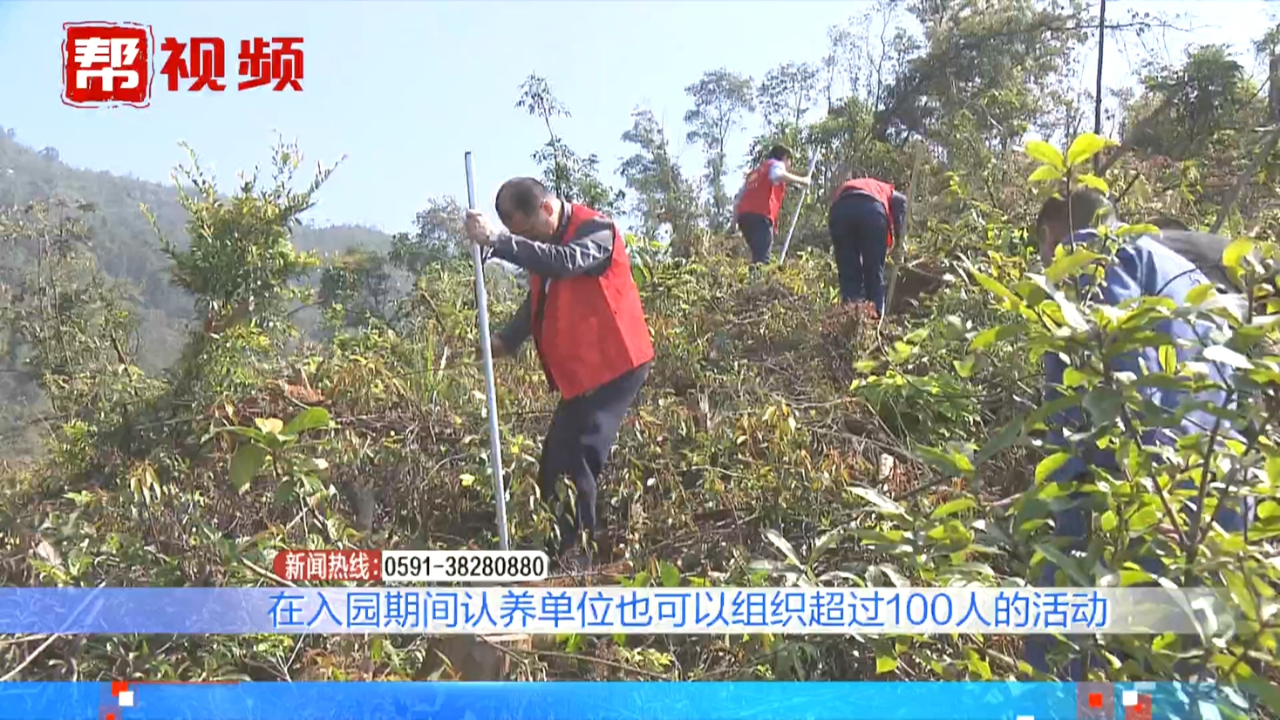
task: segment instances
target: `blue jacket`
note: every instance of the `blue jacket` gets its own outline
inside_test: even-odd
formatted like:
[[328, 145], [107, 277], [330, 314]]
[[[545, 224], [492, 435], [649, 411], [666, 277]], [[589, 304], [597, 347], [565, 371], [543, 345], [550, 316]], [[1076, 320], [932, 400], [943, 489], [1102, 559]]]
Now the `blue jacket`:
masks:
[[[1143, 236], [1121, 247], [1106, 272], [1101, 292], [1103, 302], [1113, 305], [1144, 296], [1162, 296], [1182, 305], [1190, 289], [1210, 281], [1193, 263], [1150, 237]], [[1100, 450], [1089, 441], [1074, 449], [1065, 438], [1065, 429], [1082, 430], [1085, 422], [1079, 406], [1058, 414], [1050, 420], [1049, 443], [1073, 453], [1071, 459], [1057, 470], [1051, 480], [1065, 483], [1084, 473], [1092, 466], [1115, 470], [1119, 468], [1112, 450]], [[1199, 360], [1204, 347], [1214, 344], [1209, 335], [1214, 327], [1204, 322], [1191, 323], [1180, 320], [1163, 320], [1155, 329], [1175, 338], [1179, 363]], [[1178, 430], [1150, 429], [1143, 435], [1145, 444], [1174, 444], [1180, 435], [1210, 432], [1215, 418], [1199, 409], [1186, 413]], [[1138, 375], [1163, 372], [1157, 348], [1144, 348], [1116, 359], [1112, 371], [1125, 371]], [[1046, 354], [1045, 359], [1045, 402], [1052, 401], [1061, 395], [1059, 389], [1065, 368], [1058, 354]], [[1148, 387], [1141, 390], [1145, 397], [1172, 414], [1187, 400], [1188, 392]], [[1086, 517], [1080, 509], [1062, 512], [1057, 519], [1057, 534], [1080, 538], [1087, 534]], [[1208, 363], [1214, 382], [1230, 386], [1232, 369], [1220, 363]], [[1223, 508], [1218, 513], [1218, 521], [1229, 529], [1238, 530], [1244, 525], [1239, 514]], [[1225, 391], [1215, 390], [1199, 393], [1197, 399], [1220, 406], [1227, 400]], [[1097, 236], [1091, 230], [1076, 235], [1076, 243], [1087, 243]]]

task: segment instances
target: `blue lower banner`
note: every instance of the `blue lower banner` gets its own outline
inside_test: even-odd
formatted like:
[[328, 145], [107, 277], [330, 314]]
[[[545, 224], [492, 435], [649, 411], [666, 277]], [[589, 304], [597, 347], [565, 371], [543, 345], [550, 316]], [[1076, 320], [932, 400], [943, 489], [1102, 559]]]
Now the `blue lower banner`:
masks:
[[0, 683], [0, 720], [308, 720], [312, 718], [355, 720], [422, 718], [449, 720], [628, 720], [635, 718], [662, 718], [672, 720], [1085, 720], [1183, 720], [1245, 717], [1229, 709], [1212, 686], [1171, 683], [1131, 683], [739, 682], [735, 683], [679, 682], [608, 683], [602, 682], [483, 683], [451, 682], [403, 682], [171, 684], [128, 681], [111, 683]]
[[0, 633], [131, 634], [383, 633], [492, 635], [499, 634], [826, 634], [998, 634], [1195, 633], [1207, 637], [1231, 629], [1231, 606], [1210, 589], [1118, 588], [705, 588], [547, 587], [420, 588], [347, 587], [343, 588], [0, 588]]

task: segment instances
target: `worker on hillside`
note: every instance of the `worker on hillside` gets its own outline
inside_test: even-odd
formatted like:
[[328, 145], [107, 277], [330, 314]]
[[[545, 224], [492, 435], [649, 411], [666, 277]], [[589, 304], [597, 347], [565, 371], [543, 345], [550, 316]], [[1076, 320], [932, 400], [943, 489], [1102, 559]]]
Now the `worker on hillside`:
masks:
[[[556, 510], [561, 530], [560, 561], [569, 570], [591, 562], [596, 526], [597, 487], [622, 422], [645, 381], [655, 353], [625, 244], [617, 224], [597, 211], [556, 198], [535, 178], [514, 178], [502, 184], [495, 201], [497, 213], [507, 231], [496, 231], [480, 211], [468, 211], [466, 230], [470, 240], [488, 250], [488, 255], [522, 267], [529, 273], [530, 293], [510, 323], [490, 341], [494, 357], [510, 356], [531, 335], [550, 387], [561, 395], [543, 444], [538, 480], [544, 500]], [[569, 517], [559, 502], [559, 482], [566, 474], [576, 487], [576, 517]]]
[[[1210, 281], [1195, 264], [1154, 237], [1140, 236], [1120, 246], [1100, 288], [1102, 301], [1112, 306], [1143, 296], [1168, 298], [1182, 306], [1190, 289]], [[1103, 195], [1090, 188], [1074, 191], [1068, 200], [1056, 197], [1046, 201], [1035, 224], [1041, 257], [1046, 266], [1052, 264], [1056, 247], [1068, 239], [1077, 244], [1097, 244], [1099, 235], [1095, 227], [1119, 225], [1113, 208]], [[1077, 446], [1065, 441], [1066, 435], [1087, 429], [1078, 406], [1050, 418], [1048, 444], [1072, 453], [1072, 457], [1052, 475], [1051, 480], [1065, 484], [1086, 480], [1094, 467], [1118, 472], [1114, 449], [1101, 449], [1087, 441]], [[1186, 411], [1177, 425], [1157, 428], [1153, 421], [1143, 443], [1172, 445], [1182, 436], [1208, 433], [1214, 426], [1214, 417], [1199, 409]], [[1201, 340], [1207, 328], [1171, 318], [1156, 328], [1174, 339], [1179, 364], [1198, 359], [1202, 350]], [[1087, 509], [1074, 505], [1054, 514], [1056, 536], [1068, 538], [1068, 551], [1083, 550], [1092, 524]], [[1154, 405], [1173, 416], [1186, 401], [1198, 401], [1220, 407], [1229, 400], [1225, 391], [1214, 388], [1189, 399], [1186, 392], [1163, 390], [1153, 385], [1140, 390]], [[1113, 365], [1112, 371], [1139, 375], [1163, 372], [1157, 347], [1141, 349]], [[1065, 365], [1057, 353], [1045, 353], [1045, 404], [1061, 396]], [[1026, 641], [1027, 661], [1041, 672], [1048, 672], [1045, 654], [1050, 640], [1047, 636], [1032, 636]], [[1224, 530], [1238, 532], [1245, 526], [1244, 513], [1225, 504], [1218, 507], [1214, 519]], [[1223, 363], [1206, 363], [1215, 384], [1231, 388], [1232, 370]], [[1152, 574], [1162, 574], [1165, 568], [1154, 555], [1143, 567]], [[1052, 585], [1055, 568], [1049, 565], [1040, 579], [1042, 585]], [[1066, 670], [1074, 680], [1083, 679], [1083, 662]], [[1160, 533], [1167, 537], [1173, 530], [1164, 527]], [[1193, 518], [1197, 509], [1188, 508]]]
[[792, 151], [784, 145], [779, 144], [772, 147], [764, 161], [748, 175], [744, 185], [737, 195], [734, 205], [737, 225], [744, 237], [752, 256], [752, 263], [761, 264], [768, 261], [777, 223], [777, 219], [788, 184], [807, 186], [811, 183], [811, 178], [798, 176], [788, 171], [788, 164], [793, 157]]
[[829, 212], [829, 227], [838, 274], [841, 297], [843, 303], [869, 302], [873, 305], [877, 316], [883, 314], [885, 301], [884, 270], [887, 254], [896, 239], [900, 239], [905, 223], [907, 199], [889, 183], [868, 177], [850, 179], [835, 190]]

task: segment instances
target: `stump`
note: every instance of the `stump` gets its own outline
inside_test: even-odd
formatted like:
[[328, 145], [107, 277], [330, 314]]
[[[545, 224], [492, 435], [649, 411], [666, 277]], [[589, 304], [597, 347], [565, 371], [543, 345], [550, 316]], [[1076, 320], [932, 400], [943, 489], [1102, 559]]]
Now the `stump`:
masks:
[[894, 294], [889, 312], [895, 314], [901, 313], [910, 307], [910, 301], [935, 292], [946, 282], [943, 278], [907, 265], [899, 270], [898, 286]]
[[439, 645], [440, 652], [449, 660], [458, 679], [465, 681], [499, 681], [507, 678], [511, 668], [511, 651], [532, 651], [532, 636], [523, 634], [512, 634], [486, 637], [468, 636], [449, 636], [441, 639]]

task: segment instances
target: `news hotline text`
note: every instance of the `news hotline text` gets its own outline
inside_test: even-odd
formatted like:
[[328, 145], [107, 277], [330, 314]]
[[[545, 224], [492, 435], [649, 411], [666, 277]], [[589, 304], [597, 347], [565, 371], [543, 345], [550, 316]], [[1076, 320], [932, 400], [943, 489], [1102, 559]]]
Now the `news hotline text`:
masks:
[[320, 550], [289, 550], [276, 553], [272, 569], [280, 579], [292, 582], [511, 582], [520, 583], [546, 579], [549, 561], [545, 553], [538, 551], [492, 551], [486, 550], [440, 551]]

